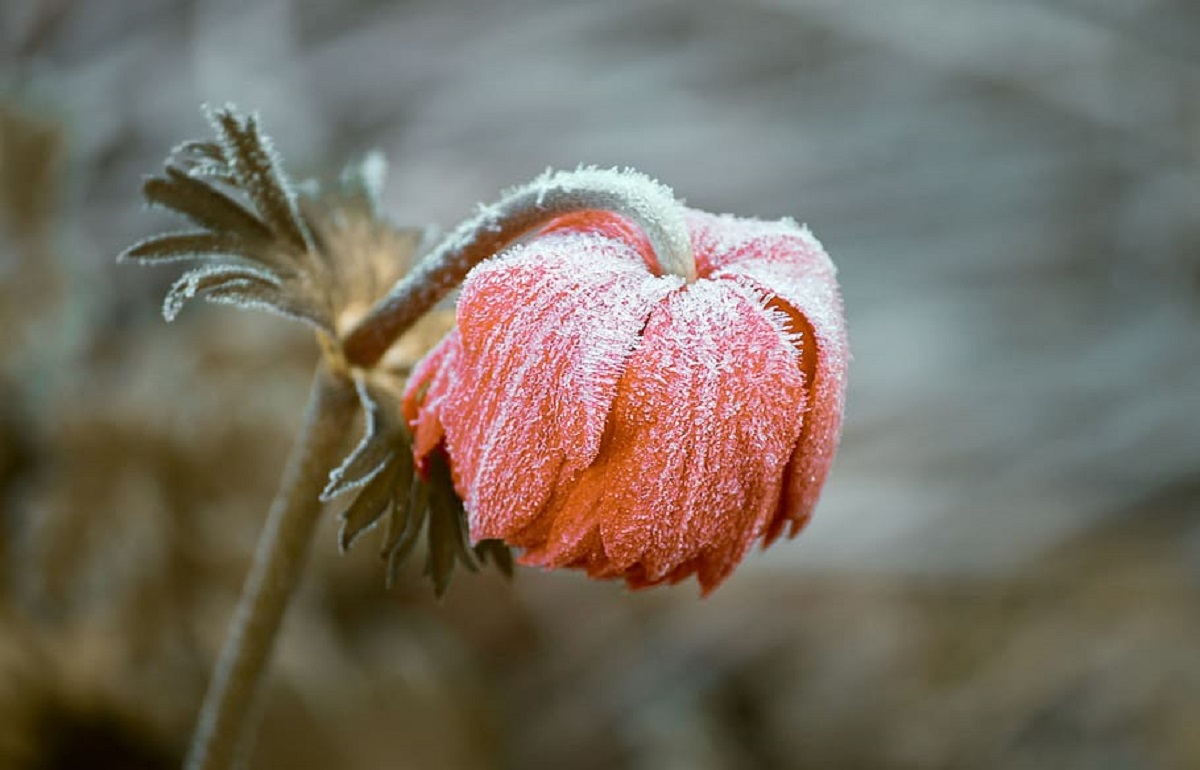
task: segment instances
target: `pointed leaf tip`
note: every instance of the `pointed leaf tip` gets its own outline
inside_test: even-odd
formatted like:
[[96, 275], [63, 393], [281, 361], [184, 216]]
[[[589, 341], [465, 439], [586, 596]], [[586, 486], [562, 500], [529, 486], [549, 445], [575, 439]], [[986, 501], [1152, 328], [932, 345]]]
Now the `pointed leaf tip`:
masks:
[[343, 523], [340, 531], [339, 544], [343, 551], [347, 550], [361, 534], [376, 524], [388, 511], [392, 503], [397, 469], [393, 466], [378, 474], [365, 486], [340, 516]]
[[240, 256], [244, 245], [241, 239], [229, 233], [216, 233], [205, 231], [189, 231], [160, 234], [140, 241], [119, 254], [117, 260], [122, 263], [149, 264], [159, 264], [224, 256]]
[[312, 240], [296, 206], [295, 194], [281, 167], [269, 137], [261, 132], [255, 115], [242, 116], [230, 109], [214, 112], [216, 129], [223, 152], [229, 160], [239, 187], [247, 194], [265, 223], [277, 236], [295, 248], [304, 251], [313, 250]]
[[279, 278], [266, 270], [250, 266], [219, 264], [201, 267], [187, 272], [174, 282], [164, 299], [163, 314], [167, 321], [173, 321], [186, 301], [201, 293], [215, 291], [231, 285], [240, 290], [247, 290], [256, 287], [279, 288]]

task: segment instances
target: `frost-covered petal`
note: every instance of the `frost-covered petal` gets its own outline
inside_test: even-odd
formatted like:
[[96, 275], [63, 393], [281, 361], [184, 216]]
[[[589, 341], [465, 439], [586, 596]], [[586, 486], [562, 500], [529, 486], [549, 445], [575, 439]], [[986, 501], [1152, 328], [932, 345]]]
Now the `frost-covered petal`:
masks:
[[670, 296], [655, 309], [621, 379], [600, 453], [575, 482], [559, 488], [547, 508], [548, 529], [541, 538], [537, 527], [509, 539], [528, 548], [523, 560], [532, 564], [585, 566], [595, 576], [623, 576], [634, 586], [679, 580], [696, 571], [706, 592], [723, 580], [776, 515], [783, 475], [800, 432], [805, 384], [796, 353], [777, 321], [763, 309], [759, 299], [736, 282], [701, 280]]
[[442, 421], [442, 410], [452, 386], [457, 380], [457, 365], [461, 355], [461, 341], [457, 329], [452, 329], [415, 367], [407, 382], [401, 405], [404, 418], [413, 428], [413, 451], [419, 468], [425, 469], [427, 456], [443, 442], [445, 433]]
[[493, 538], [528, 524], [540, 513], [553, 488], [588, 467], [598, 454], [605, 423], [625, 364], [654, 305], [683, 283], [680, 278], [651, 276], [638, 253], [623, 243], [591, 234], [566, 232], [547, 235], [477, 266], [468, 277], [458, 304], [458, 331], [462, 350], [440, 414], [457, 485], [469, 512], [473, 539]]
[[788, 330], [797, 335], [796, 341], [807, 382], [808, 397], [803, 432], [795, 448], [779, 516], [766, 534], [766, 543], [777, 537], [789, 521], [793, 536], [807, 523], [832, 463], [839, 437], [844, 404], [845, 379], [849, 356], [842, 304], [836, 285], [835, 268], [818, 241], [806, 229], [788, 221], [764, 222], [693, 212], [688, 216], [697, 254], [704, 254], [705, 268], [700, 272], [715, 280], [739, 280], [761, 292], [772, 308], [786, 314]]
[[644, 233], [628, 219], [616, 213], [600, 210], [584, 210], [561, 216], [549, 223], [541, 230], [540, 237], [547, 237], [556, 233], [590, 234], [622, 243], [640, 257], [645, 267], [657, 276], [663, 273], [656, 260], [652, 245]]
[[805, 226], [797, 224], [793, 219], [763, 220], [689, 210], [687, 218], [699, 275], [708, 276], [729, 265], [748, 260], [761, 260], [787, 263], [791, 268], [803, 271], [832, 269], [832, 264], [820, 243]]

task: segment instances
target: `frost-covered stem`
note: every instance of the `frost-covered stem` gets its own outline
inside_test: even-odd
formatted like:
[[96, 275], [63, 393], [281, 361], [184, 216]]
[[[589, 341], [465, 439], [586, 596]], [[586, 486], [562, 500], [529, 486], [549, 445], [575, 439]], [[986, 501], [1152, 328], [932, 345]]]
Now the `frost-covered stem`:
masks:
[[662, 271], [695, 280], [696, 270], [682, 204], [677, 201], [671, 189], [637, 172], [586, 168], [570, 172], [549, 172], [530, 183], [507, 191], [496, 203], [480, 208], [477, 214], [457, 227], [382, 299], [343, 340], [343, 352], [350, 364], [367, 367], [377, 362], [394, 340], [464, 279], [472, 267], [537, 227], [560, 215], [583, 210], [607, 210], [626, 216], [640, 226], [650, 242]]
[[303, 425], [289, 456], [279, 491], [268, 514], [244, 588], [202, 706], [185, 767], [189, 770], [228, 770], [249, 743], [253, 705], [289, 600], [302, 574], [313, 533], [321, 511], [320, 494], [331, 468], [336, 463], [348, 426], [352, 425], [358, 404], [355, 387], [343, 374], [333, 373], [324, 362], [317, 371]]

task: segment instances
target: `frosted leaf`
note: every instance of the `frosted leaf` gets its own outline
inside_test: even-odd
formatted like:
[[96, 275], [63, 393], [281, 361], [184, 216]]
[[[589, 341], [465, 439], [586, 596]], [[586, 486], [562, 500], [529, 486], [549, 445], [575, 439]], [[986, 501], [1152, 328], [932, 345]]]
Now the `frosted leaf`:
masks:
[[388, 396], [377, 398], [370, 392], [363, 377], [357, 377], [356, 386], [365, 417], [365, 432], [363, 438], [342, 464], [331, 472], [329, 480], [321, 495], [322, 501], [328, 501], [354, 488], [370, 482], [397, 453], [397, 438], [407, 445], [407, 441], [403, 434], [403, 418], [398, 415], [393, 416], [392, 409], [384, 406], [392, 404], [395, 399]]
[[501, 540], [495, 539], [485, 539], [476, 543], [472, 549], [480, 564], [492, 563], [507, 577], [511, 578], [513, 574], [514, 562], [511, 549]]
[[210, 290], [235, 281], [240, 288], [255, 285], [277, 288], [280, 284], [278, 277], [266, 270], [244, 265], [214, 265], [194, 269], [184, 274], [171, 286], [164, 300], [163, 314], [167, 321], [174, 320], [184, 303], [199, 293]]
[[360, 534], [374, 525], [386, 515], [392, 520], [399, 518], [405, 520], [413, 514], [408, 505], [408, 491], [414, 480], [414, 469], [407, 429], [393, 405], [396, 401], [393, 395], [381, 386], [370, 382], [361, 374], [356, 377], [356, 388], [366, 419], [365, 436], [340, 466], [331, 472], [329, 480], [321, 495], [323, 502], [353, 491], [354, 497], [339, 517], [343, 523], [338, 537], [340, 547], [345, 551]]
[[163, 177], [149, 177], [143, 181], [142, 194], [150, 204], [183, 214], [198, 226], [217, 232], [241, 237], [249, 244], [258, 245], [270, 241], [272, 236], [269, 228], [256, 218], [254, 214], [232, 197], [202, 180], [192, 177], [174, 168], [166, 167]]
[[[355, 382], [367, 421], [364, 437], [352, 453], [332, 475], [321, 497], [325, 501], [347, 494], [353, 496], [340, 514], [339, 547], [346, 551], [363, 534], [383, 523], [380, 552], [386, 563], [386, 581], [389, 586], [395, 581], [399, 568], [418, 543], [424, 529], [427, 543], [426, 572], [439, 596], [447, 587], [455, 564], [462, 563], [472, 570], [478, 569], [479, 554], [470, 548], [466, 540], [465, 515], [444, 460], [426, 463], [426, 478], [416, 474], [409, 432], [402, 415], [396, 409], [397, 400], [383, 373], [375, 372], [369, 377], [361, 374]], [[484, 551], [503, 572], [512, 561], [506, 547], [493, 545]]]
[[200, 162], [186, 169], [187, 175], [192, 178], [218, 182], [232, 188], [237, 186], [236, 176], [223, 164]]
[[161, 234], [147, 238], [128, 248], [118, 256], [118, 261], [142, 264], [159, 264], [180, 261], [213, 258], [224, 256], [236, 256], [242, 243], [237, 237], [226, 233], [216, 233], [205, 231], [192, 231]]
[[[176, 147], [161, 174], [146, 180], [142, 189], [149, 204], [180, 214], [202, 229], [151, 236], [126, 250], [119, 259], [145, 264], [191, 259], [213, 262], [185, 273], [170, 288], [164, 300], [163, 313], [171, 321], [188, 299], [202, 295], [208, 301], [266, 310], [308, 323], [325, 332], [321, 342], [340, 343], [339, 333], [353, 323], [393, 285], [430, 241], [426, 228], [396, 228], [380, 215], [379, 200], [387, 165], [376, 152], [347, 167], [335, 184], [290, 186], [269, 139], [258, 130], [257, 119], [228, 107], [208, 112], [219, 141], [187, 142]], [[331, 476], [321, 499], [346, 496], [339, 542], [343, 549], [381, 521], [385, 522], [382, 549], [390, 579], [424, 531], [428, 545], [426, 571], [439, 595], [446, 587], [455, 564], [461, 563], [474, 570], [485, 557], [508, 573], [512, 556], [501, 543], [472, 549], [466, 539], [465, 514], [445, 463], [427, 462], [428, 479], [416, 474], [410, 437], [386, 363], [359, 374], [358, 394], [368, 420], [364, 439]], [[336, 369], [347, 362], [332, 352]]]
[[424, 228], [395, 228], [378, 214], [377, 198], [387, 166], [377, 153], [347, 167], [338, 182], [324, 189], [314, 183], [303, 186], [306, 194], [298, 195], [289, 184], [268, 138], [258, 128], [256, 119], [228, 107], [207, 112], [220, 141], [188, 141], [176, 147], [161, 174], [144, 180], [143, 193], [149, 204], [183, 215], [201, 230], [161, 234], [141, 241], [120, 255], [119, 260], [141, 263], [163, 263], [195, 259], [227, 265], [232, 269], [254, 268], [245, 281], [217, 281], [215, 272], [193, 273], [176, 283], [164, 302], [164, 314], [173, 319], [186, 299], [204, 293], [212, 302], [265, 310], [307, 323], [335, 337], [377, 301], [398, 280], [427, 241]]
[[403, 517], [394, 513], [385, 520], [385, 528], [382, 536], [380, 552], [385, 561], [385, 585], [390, 588], [395, 582], [400, 567], [411, 553], [417, 542], [428, 512], [429, 498], [429, 488], [427, 484], [413, 483], [406, 489], [393, 487], [393, 511], [404, 510]]
[[171, 150], [170, 155], [186, 161], [199, 162], [207, 162], [226, 165], [227, 161], [223, 150], [218, 142], [206, 140], [188, 140], [180, 143]]
[[265, 223], [275, 235], [301, 251], [310, 250], [312, 245], [306, 226], [300, 217], [291, 185], [280, 170], [280, 164], [270, 138], [260, 132], [256, 114], [240, 115], [230, 104], [223, 108], [209, 111], [209, 119], [217, 133], [224, 156], [228, 161], [240, 188], [247, 194]]
[[304, 322], [322, 331], [333, 332], [324, 322], [325, 314], [320, 306], [313, 304], [305, 297], [291, 294], [283, 287], [275, 287], [248, 281], [231, 281], [227, 284], [209, 289], [204, 294], [205, 301], [213, 303], [233, 305], [243, 309], [260, 310], [282, 316], [289, 319]]
[[433, 581], [436, 596], [440, 596], [446, 591], [455, 563], [460, 563], [472, 571], [478, 570], [478, 566], [468, 541], [465, 511], [462, 502], [454, 492], [448, 467], [441, 456], [429, 468], [429, 520], [427, 526], [427, 555], [423, 573]]
[[344, 552], [350, 548], [360, 535], [372, 528], [379, 522], [392, 504], [397, 485], [398, 464], [381, 465], [379, 471], [363, 482], [362, 487], [346, 509], [339, 516], [341, 523], [338, 538], [339, 549]]

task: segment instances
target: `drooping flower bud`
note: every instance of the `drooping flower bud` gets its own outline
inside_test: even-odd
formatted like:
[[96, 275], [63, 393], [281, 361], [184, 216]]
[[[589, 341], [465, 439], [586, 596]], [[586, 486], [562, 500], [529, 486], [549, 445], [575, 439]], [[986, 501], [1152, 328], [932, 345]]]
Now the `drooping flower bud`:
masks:
[[808, 521], [831, 464], [840, 432], [848, 349], [834, 267], [815, 237], [792, 221], [766, 222], [689, 211], [686, 215], [698, 277], [693, 281], [660, 270], [648, 240], [629, 221], [613, 213], [590, 211], [560, 217], [530, 240], [474, 267], [462, 287], [455, 329], [417, 366], [405, 393], [404, 412], [415, 433], [414, 450], [420, 466], [441, 450], [448, 456], [456, 490], [465, 502], [472, 539], [500, 539], [523, 549], [523, 564], [579, 568], [598, 578], [623, 578], [631, 588], [677, 582], [695, 574], [705, 594], [725, 579], [757, 540], [767, 545], [785, 531], [794, 536]]

